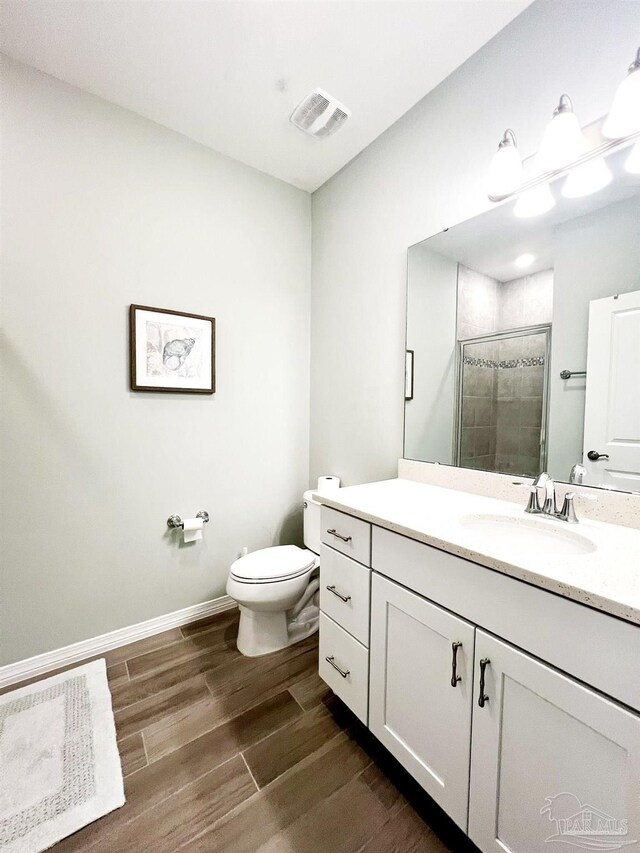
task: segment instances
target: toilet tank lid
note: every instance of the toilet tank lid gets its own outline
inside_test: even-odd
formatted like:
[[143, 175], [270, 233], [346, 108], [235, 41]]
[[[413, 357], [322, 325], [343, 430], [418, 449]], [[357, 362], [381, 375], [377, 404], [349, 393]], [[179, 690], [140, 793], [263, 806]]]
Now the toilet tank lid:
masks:
[[321, 505], [320, 502], [314, 499], [313, 496], [315, 490], [310, 490], [303, 492], [303, 498], [305, 501], [319, 505]]
[[252, 552], [235, 561], [231, 566], [231, 575], [237, 579], [256, 582], [271, 580], [287, 580], [303, 574], [315, 565], [316, 555], [309, 551], [293, 545], [271, 547]]

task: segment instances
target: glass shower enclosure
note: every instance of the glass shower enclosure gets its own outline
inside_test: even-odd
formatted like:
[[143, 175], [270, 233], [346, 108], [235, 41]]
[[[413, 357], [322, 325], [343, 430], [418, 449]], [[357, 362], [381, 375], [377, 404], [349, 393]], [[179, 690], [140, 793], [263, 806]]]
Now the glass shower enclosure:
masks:
[[550, 341], [551, 325], [539, 325], [512, 330], [459, 341], [457, 357], [458, 366], [456, 395], [457, 403], [455, 454], [456, 464], [465, 467], [518, 475], [535, 476], [546, 468]]

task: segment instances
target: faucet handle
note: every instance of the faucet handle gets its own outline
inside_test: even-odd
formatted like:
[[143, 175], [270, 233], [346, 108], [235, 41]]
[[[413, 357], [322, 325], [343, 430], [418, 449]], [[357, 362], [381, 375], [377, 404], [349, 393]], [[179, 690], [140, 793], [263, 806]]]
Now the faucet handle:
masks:
[[578, 519], [575, 512], [574, 501], [576, 494], [575, 492], [566, 492], [564, 499], [562, 509], [556, 513], [556, 517], [560, 520], [572, 523], [578, 523]]
[[537, 491], [537, 486], [534, 484], [530, 486], [530, 493], [528, 503], [525, 512], [533, 514], [537, 514], [541, 513], [541, 509], [538, 498]]

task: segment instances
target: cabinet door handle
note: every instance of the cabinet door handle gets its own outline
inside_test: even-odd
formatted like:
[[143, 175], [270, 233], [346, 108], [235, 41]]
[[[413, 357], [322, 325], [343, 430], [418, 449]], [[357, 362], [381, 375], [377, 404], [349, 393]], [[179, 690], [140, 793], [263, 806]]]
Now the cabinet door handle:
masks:
[[344, 596], [337, 591], [335, 585], [330, 585], [325, 588], [332, 593], [342, 601], [347, 602], [351, 600], [351, 595]]
[[351, 541], [352, 537], [350, 536], [344, 536], [340, 534], [336, 531], [337, 530], [333, 528], [331, 529], [327, 529], [327, 533], [334, 536], [338, 538], [344, 542], [348, 542]]
[[485, 694], [485, 674], [486, 668], [490, 663], [490, 659], [486, 658], [480, 659], [480, 678], [479, 693], [478, 704], [482, 709], [489, 700], [489, 696]]
[[324, 658], [343, 678], [347, 678], [350, 674], [350, 670], [343, 670], [333, 661], [335, 660], [334, 656], [328, 656]]
[[452, 671], [450, 683], [454, 689], [462, 679], [457, 673], [457, 655], [458, 649], [462, 646], [462, 642], [452, 642]]

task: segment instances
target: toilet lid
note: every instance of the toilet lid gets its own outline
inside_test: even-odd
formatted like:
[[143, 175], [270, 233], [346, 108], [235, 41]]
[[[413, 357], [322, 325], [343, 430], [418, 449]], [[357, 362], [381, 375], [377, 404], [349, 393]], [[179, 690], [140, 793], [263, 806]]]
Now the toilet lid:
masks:
[[315, 563], [315, 555], [311, 552], [293, 545], [285, 545], [266, 548], [253, 552], [242, 557], [233, 563], [230, 570], [231, 576], [241, 581], [254, 583], [292, 579], [303, 574], [313, 567]]

